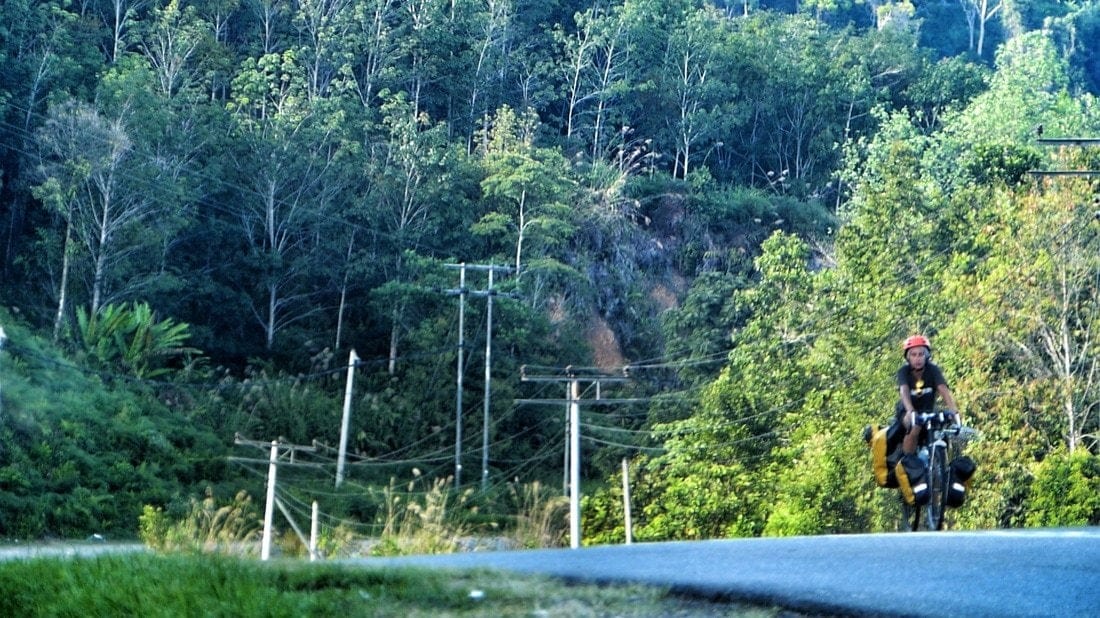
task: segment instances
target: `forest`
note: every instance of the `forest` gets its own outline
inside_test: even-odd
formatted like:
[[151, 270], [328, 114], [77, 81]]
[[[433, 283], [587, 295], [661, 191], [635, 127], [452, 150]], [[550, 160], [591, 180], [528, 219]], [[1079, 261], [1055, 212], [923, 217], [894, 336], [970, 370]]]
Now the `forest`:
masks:
[[[283, 500], [305, 511], [314, 499], [336, 520], [373, 533], [395, 487], [446, 488], [473, 526], [503, 525], [531, 487], [562, 494], [570, 380], [580, 382], [584, 543], [623, 541], [622, 475], [629, 468], [634, 539], [654, 540], [897, 530], [897, 494], [876, 488], [861, 428], [892, 418], [903, 338], [925, 333], [977, 440], [967, 448], [980, 467], [966, 504], [950, 514], [958, 529], [1100, 524], [1100, 141], [1100, 26], [1096, 0], [766, 1], [636, 0], [5, 0], [0, 7], [0, 539], [134, 537], [150, 508], [181, 518], [200, 501], [263, 500], [267, 453], [252, 447], [274, 440], [301, 447], [301, 468], [287, 468]], [[341, 436], [347, 437], [347, 483], [333, 485]]]

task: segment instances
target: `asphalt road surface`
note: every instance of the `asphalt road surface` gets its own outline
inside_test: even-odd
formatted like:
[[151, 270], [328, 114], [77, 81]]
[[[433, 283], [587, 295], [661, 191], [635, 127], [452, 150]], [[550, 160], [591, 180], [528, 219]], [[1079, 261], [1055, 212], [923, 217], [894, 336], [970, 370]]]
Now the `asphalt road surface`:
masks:
[[102, 541], [95, 541], [73, 542], [60, 541], [49, 543], [29, 543], [0, 546], [0, 561], [20, 559], [53, 558], [63, 557], [68, 558], [80, 557], [84, 558], [112, 554], [125, 554], [150, 551], [146, 546], [135, 543], [110, 543]]
[[578, 582], [651, 584], [668, 587], [677, 592], [714, 599], [778, 606], [799, 612], [861, 616], [955, 616], [966, 617], [1059, 616], [1100, 617], [1100, 528], [856, 535], [653, 543], [571, 549], [511, 551], [350, 560], [364, 565], [395, 564], [451, 568], [487, 568], [548, 575]]

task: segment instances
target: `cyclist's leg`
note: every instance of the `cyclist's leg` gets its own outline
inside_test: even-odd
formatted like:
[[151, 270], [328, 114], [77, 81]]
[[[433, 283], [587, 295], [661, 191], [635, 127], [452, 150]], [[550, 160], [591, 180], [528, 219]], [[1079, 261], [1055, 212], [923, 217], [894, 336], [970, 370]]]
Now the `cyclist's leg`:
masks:
[[905, 435], [902, 442], [902, 449], [905, 454], [915, 454], [920, 444], [920, 439], [923, 428], [919, 425], [913, 427], [907, 428]]
[[888, 452], [893, 452], [896, 447], [901, 446], [904, 454], [911, 454], [916, 452], [916, 445], [909, 436], [912, 432], [912, 428], [909, 425], [909, 419], [904, 406], [900, 400], [895, 404], [895, 417], [888, 433]]

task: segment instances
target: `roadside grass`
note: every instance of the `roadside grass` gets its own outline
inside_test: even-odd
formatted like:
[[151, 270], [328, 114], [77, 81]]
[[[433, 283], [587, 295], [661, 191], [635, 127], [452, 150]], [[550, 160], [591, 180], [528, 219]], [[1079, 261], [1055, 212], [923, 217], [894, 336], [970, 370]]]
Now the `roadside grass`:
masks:
[[96, 617], [135, 616], [161, 617], [220, 616], [239, 618], [261, 617], [384, 616], [528, 616], [549, 617], [622, 616], [734, 616], [769, 617], [784, 615], [782, 611], [680, 598], [660, 589], [641, 586], [570, 585], [550, 578], [514, 575], [484, 570], [451, 571], [343, 565], [282, 560], [263, 563], [244, 558], [206, 554], [128, 554], [81, 558], [38, 558], [0, 562], [0, 616]]
[[[275, 561], [257, 561], [261, 526], [257, 504], [243, 491], [228, 501], [219, 501], [210, 490], [201, 500], [193, 499], [173, 516], [160, 507], [146, 506], [139, 520], [139, 537], [152, 552], [72, 558], [38, 558], [0, 562], [0, 616], [98, 617], [102, 616], [275, 618], [284, 617], [430, 617], [442, 616], [531, 617], [747, 616], [757, 618], [793, 615], [779, 610], [685, 598], [656, 587], [567, 583], [557, 579], [482, 570], [451, 571], [371, 566], [369, 557], [364, 564], [304, 561], [306, 540], [285, 531], [276, 537]], [[329, 558], [449, 553], [475, 546], [558, 547], [566, 543], [566, 501], [541, 484], [512, 485], [486, 526], [469, 491], [453, 491], [448, 480], [428, 481], [416, 471], [408, 483], [392, 482], [378, 491], [373, 536], [362, 536], [362, 527], [348, 520], [335, 527], [322, 526], [318, 540], [319, 555]]]

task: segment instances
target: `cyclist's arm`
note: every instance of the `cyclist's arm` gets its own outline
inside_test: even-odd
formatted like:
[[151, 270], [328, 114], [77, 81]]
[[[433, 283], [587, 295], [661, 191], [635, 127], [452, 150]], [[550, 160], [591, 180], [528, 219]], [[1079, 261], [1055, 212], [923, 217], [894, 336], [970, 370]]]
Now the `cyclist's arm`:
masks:
[[907, 428], [913, 427], [915, 420], [914, 416], [915, 414], [914, 406], [912, 402], [910, 390], [906, 383], [901, 383], [899, 386], [899, 397], [906, 412], [905, 416], [903, 418], [903, 425]]
[[938, 385], [937, 390], [947, 409], [953, 411], [956, 417], [956, 422], [960, 425], [962, 425], [962, 421], [961, 414], [955, 401], [952, 391], [944, 382]]

